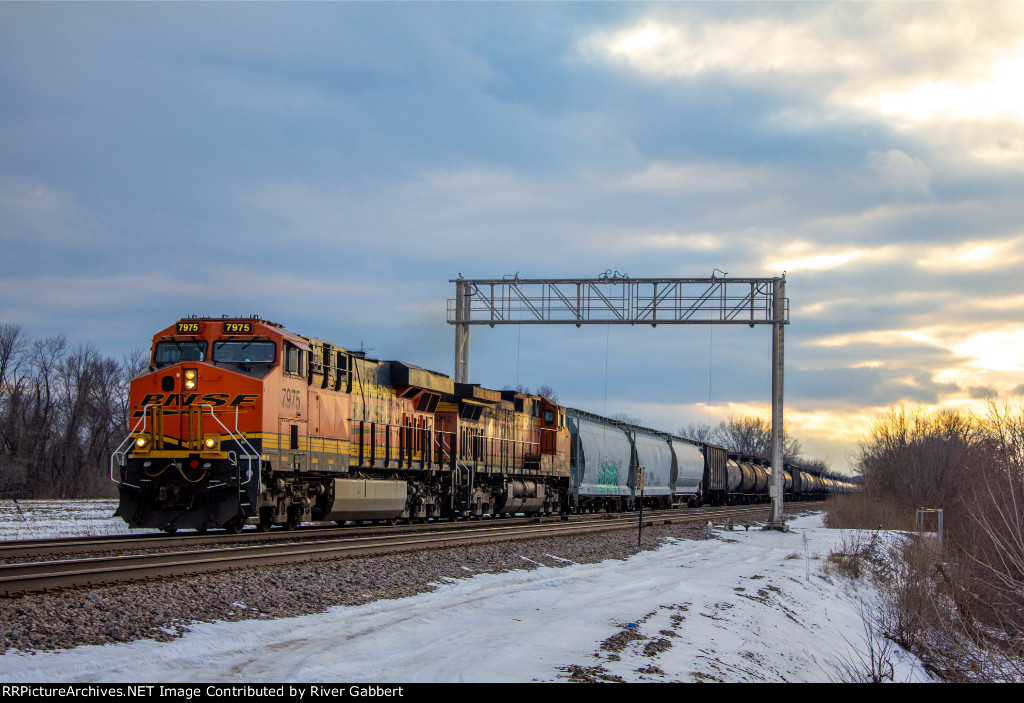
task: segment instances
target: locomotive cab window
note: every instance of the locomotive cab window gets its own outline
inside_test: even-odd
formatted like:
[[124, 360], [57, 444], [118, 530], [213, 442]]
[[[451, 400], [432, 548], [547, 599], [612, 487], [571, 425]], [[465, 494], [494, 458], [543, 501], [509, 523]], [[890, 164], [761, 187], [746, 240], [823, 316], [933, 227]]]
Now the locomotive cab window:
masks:
[[230, 363], [247, 365], [252, 364], [273, 364], [275, 360], [276, 346], [274, 342], [268, 341], [236, 340], [227, 341], [223, 340], [214, 341], [213, 360], [220, 363]]
[[306, 358], [307, 352], [286, 341], [284, 347], [284, 373], [304, 377], [305, 377], [307, 362]]
[[182, 361], [205, 361], [207, 350], [207, 341], [190, 340], [188, 341], [167, 341], [159, 342], [154, 346], [153, 363], [157, 367]]

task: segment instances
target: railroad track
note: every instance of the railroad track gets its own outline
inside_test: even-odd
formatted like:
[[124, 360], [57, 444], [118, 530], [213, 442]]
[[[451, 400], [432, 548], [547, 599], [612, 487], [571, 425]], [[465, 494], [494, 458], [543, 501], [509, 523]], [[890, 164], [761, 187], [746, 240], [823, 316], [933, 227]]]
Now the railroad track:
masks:
[[[197, 533], [193, 532], [171, 535], [160, 533], [0, 541], [0, 560], [12, 560], [63, 555], [155, 549], [188, 548], [201, 546], [261, 543], [272, 541], [292, 541], [341, 535], [362, 536], [387, 532], [416, 532], [474, 528], [484, 525], [496, 526], [521, 524], [525, 521], [540, 522], [560, 522], [560, 516], [525, 518], [486, 518], [482, 520], [441, 521], [413, 525], [371, 526], [348, 525], [343, 528], [333, 525], [309, 525], [294, 531], [276, 529], [266, 533], [248, 529], [238, 534], [227, 532]], [[657, 519], [663, 516], [683, 516], [701, 520], [714, 519], [718, 511], [731, 508], [702, 507], [698, 508], [678, 508], [667, 510], [645, 510], [645, 518]], [[611, 520], [616, 514], [602, 513], [570, 515], [570, 521]], [[824, 503], [808, 502], [794, 505], [817, 508]]]
[[[168, 576], [213, 572], [260, 566], [288, 564], [513, 540], [572, 535], [638, 527], [638, 514], [631, 513], [565, 522], [560, 520], [502, 525], [473, 522], [440, 523], [434, 530], [358, 536], [333, 530], [331, 536], [294, 541], [295, 532], [285, 533], [293, 541], [221, 547], [206, 549], [15, 563], [0, 565], [0, 596], [55, 589], [116, 583]], [[768, 516], [770, 505], [762, 505], [677, 511], [644, 512], [644, 526], [675, 524], [754, 520]], [[802, 503], [788, 506], [787, 512], [821, 507], [816, 503]], [[206, 543], [212, 536], [198, 536], [192, 543]], [[133, 545], [144, 540], [135, 536], [127, 541]]]
[[[410, 525], [348, 525], [343, 528], [335, 525], [308, 525], [293, 531], [276, 529], [266, 533], [251, 529], [236, 534], [229, 532], [198, 533], [192, 532], [174, 535], [158, 533], [72, 538], [43, 539], [0, 542], [0, 559], [12, 559], [111, 551], [154, 549], [234, 544], [265, 543], [271, 541], [292, 541], [339, 536], [362, 536], [384, 533], [438, 531], [477, 528], [483, 525], [492, 526], [561, 521], [558, 515], [534, 518], [493, 518], [453, 521], [441, 521]], [[601, 513], [570, 516], [572, 520], [596, 520], [611, 519], [614, 515]]]

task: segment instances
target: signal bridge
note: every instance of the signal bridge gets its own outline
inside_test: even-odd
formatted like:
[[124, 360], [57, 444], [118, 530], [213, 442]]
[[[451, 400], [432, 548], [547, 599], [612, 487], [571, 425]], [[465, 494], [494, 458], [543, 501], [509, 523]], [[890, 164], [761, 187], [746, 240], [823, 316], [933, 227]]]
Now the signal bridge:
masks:
[[784, 325], [789, 324], [789, 302], [785, 295], [785, 276], [770, 278], [743, 278], [713, 275], [709, 278], [633, 278], [609, 271], [597, 278], [581, 279], [521, 279], [517, 276], [498, 279], [450, 279], [456, 286], [455, 299], [448, 299], [447, 322], [456, 326], [455, 353], [455, 382], [469, 383], [470, 325], [571, 324], [579, 327], [585, 324], [624, 325], [651, 324], [772, 325], [772, 466], [780, 469], [773, 471], [773, 495], [772, 526], [782, 527], [783, 477], [782, 434], [783, 416]]

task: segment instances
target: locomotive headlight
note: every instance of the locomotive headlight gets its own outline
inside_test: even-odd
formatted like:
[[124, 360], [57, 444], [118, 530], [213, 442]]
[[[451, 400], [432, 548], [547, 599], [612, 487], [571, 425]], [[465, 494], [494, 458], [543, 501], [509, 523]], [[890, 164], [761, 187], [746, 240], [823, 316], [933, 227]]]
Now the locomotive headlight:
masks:
[[141, 437], [137, 437], [134, 444], [135, 444], [136, 449], [146, 449], [149, 443], [148, 437], [143, 436], [139, 436]]
[[207, 450], [215, 450], [217, 446], [218, 442], [217, 437], [205, 437], [203, 443], [204, 448]]
[[195, 390], [197, 386], [197, 371], [194, 369], [189, 369], [184, 371], [184, 386], [185, 390]]

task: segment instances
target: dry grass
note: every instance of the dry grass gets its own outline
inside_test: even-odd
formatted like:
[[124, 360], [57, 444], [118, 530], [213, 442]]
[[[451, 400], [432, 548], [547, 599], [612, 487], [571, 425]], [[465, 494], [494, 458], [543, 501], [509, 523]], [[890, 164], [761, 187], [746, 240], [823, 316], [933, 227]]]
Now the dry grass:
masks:
[[861, 492], [833, 496], [829, 499], [823, 524], [829, 528], [840, 529], [876, 530], [880, 529], [893, 530], [912, 530], [914, 526], [914, 514], [911, 508], [908, 514], [907, 508], [885, 500], [871, 499]]
[[[992, 681], [1024, 681], [1024, 642], [1019, 627], [1008, 618], [1006, 606], [998, 609], [1002, 617], [993, 617], [990, 601], [994, 600], [979, 564], [947, 541], [944, 549], [934, 534], [908, 534], [905, 539], [887, 543], [872, 537], [872, 532], [853, 532], [825, 559], [824, 572], [854, 580], [865, 578], [875, 583], [881, 596], [876, 606], [864, 612], [866, 631], [874, 638], [869, 657], [860, 662], [865, 669], [859, 671], [852, 660], [844, 661], [844, 680], [877, 681], [887, 671], [885, 658], [892, 655], [891, 642], [917, 655], [929, 671], [942, 680], [979, 682]], [[830, 507], [830, 526], [853, 526], [866, 516], [893, 515], [891, 506], [857, 506], [866, 496], [844, 496]]]

